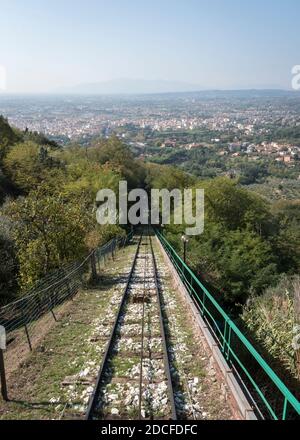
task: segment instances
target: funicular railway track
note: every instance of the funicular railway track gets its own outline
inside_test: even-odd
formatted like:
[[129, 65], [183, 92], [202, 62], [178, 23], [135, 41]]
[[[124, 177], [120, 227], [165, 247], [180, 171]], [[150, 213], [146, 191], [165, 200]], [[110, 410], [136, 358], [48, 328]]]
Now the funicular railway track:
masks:
[[163, 318], [161, 293], [157, 273], [157, 266], [152, 244], [151, 236], [148, 230], [139, 237], [136, 251], [131, 268], [101, 364], [94, 390], [90, 399], [85, 419], [144, 419], [148, 420], [167, 419], [177, 420], [176, 409], [166, 334], [165, 323]]

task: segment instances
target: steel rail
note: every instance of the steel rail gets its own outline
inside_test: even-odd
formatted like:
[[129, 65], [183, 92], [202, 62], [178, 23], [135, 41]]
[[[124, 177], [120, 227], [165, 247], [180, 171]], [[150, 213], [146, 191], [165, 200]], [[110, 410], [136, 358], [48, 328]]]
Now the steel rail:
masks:
[[166, 334], [164, 320], [162, 310], [163, 305], [160, 287], [159, 286], [157, 271], [157, 266], [153, 248], [151, 237], [149, 233], [150, 247], [154, 272], [155, 289], [157, 295], [159, 314], [160, 328], [162, 340], [165, 370], [167, 378], [169, 397], [172, 413], [172, 420], [177, 420], [177, 414], [174, 394], [173, 385], [170, 367], [170, 358], [168, 350], [166, 338]]
[[146, 286], [146, 281], [148, 265], [147, 254], [147, 239], [146, 237], [145, 252], [144, 277], [143, 294], [142, 315], [141, 326], [142, 324], [141, 340], [141, 344], [140, 365], [140, 370], [139, 391], [139, 418], [141, 421], [142, 417], [142, 405], [143, 383], [143, 372], [144, 350], [144, 338], [145, 316], [145, 308]]
[[136, 264], [137, 259], [139, 252], [143, 234], [141, 234], [134, 257], [130, 272], [123, 293], [122, 297], [113, 327], [110, 336], [102, 362], [98, 374], [96, 383], [92, 394], [90, 398], [88, 406], [85, 417], [86, 420], [91, 420], [93, 416], [93, 413], [97, 404], [97, 400], [99, 393], [101, 385], [103, 381], [109, 358], [113, 348], [118, 326], [123, 309], [127, 296], [129, 287]]

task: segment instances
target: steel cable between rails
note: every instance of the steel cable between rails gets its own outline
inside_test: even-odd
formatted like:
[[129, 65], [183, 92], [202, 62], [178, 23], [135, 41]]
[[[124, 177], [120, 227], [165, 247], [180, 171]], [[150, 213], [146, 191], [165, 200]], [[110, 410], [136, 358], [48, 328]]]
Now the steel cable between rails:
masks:
[[143, 293], [142, 315], [142, 319], [141, 323], [142, 327], [141, 340], [141, 348], [140, 357], [141, 355], [140, 364], [140, 371], [139, 392], [139, 418], [141, 421], [142, 417], [142, 408], [143, 386], [143, 372], [144, 350], [144, 334], [145, 312], [145, 303], [146, 287], [147, 265], [148, 261], [147, 260], [147, 236], [146, 238], [145, 251], [144, 256], [145, 260], [144, 265], [144, 272]]

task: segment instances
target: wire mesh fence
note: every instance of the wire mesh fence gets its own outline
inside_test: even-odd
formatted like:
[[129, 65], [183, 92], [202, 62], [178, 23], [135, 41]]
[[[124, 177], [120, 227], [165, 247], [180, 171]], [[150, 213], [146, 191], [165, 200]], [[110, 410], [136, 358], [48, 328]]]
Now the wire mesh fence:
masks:
[[[25, 295], [18, 300], [10, 303], [0, 308], [0, 327], [5, 328], [6, 338], [6, 349], [4, 353], [5, 362], [9, 359], [10, 363], [6, 362], [8, 369], [20, 355], [24, 351], [32, 350], [35, 341], [39, 339], [40, 333], [40, 329], [49, 327], [49, 319], [56, 320], [60, 309], [66, 301], [73, 299], [80, 289], [90, 280], [96, 280], [107, 261], [110, 258], [114, 259], [117, 250], [125, 246], [132, 239], [132, 232], [126, 236], [114, 238], [104, 245], [91, 251], [84, 259], [66, 264], [48, 274], [42, 279]], [[39, 332], [34, 330], [39, 325]]]

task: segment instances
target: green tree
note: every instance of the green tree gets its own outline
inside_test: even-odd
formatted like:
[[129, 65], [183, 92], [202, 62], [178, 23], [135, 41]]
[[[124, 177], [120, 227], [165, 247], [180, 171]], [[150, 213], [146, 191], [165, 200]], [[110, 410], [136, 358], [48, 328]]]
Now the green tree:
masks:
[[10, 221], [6, 218], [2, 217], [0, 221], [0, 305], [12, 300], [17, 293], [18, 288], [17, 281], [17, 277], [18, 269], [16, 251], [15, 245], [12, 236], [12, 225]]
[[[276, 281], [278, 272], [278, 259], [274, 250], [273, 235], [276, 230], [276, 223], [270, 211], [270, 206], [261, 198], [241, 188], [236, 182], [226, 178], [220, 178], [203, 182], [196, 186], [205, 189], [205, 222], [203, 234], [190, 238], [188, 255], [190, 263], [197, 273], [202, 274], [219, 296], [219, 300], [223, 300], [229, 304], [244, 303], [251, 294], [259, 294], [269, 285]], [[168, 236], [180, 252], [182, 247], [180, 238], [185, 226], [172, 225], [167, 228]]]
[[47, 149], [36, 144], [30, 141], [17, 144], [10, 148], [3, 161], [5, 171], [12, 181], [20, 188], [25, 191], [35, 188], [51, 175], [51, 170], [59, 166], [58, 161], [53, 159], [49, 154]]
[[276, 252], [280, 257], [281, 270], [288, 273], [295, 273], [299, 272], [300, 266], [300, 203], [299, 199], [294, 201], [280, 201], [273, 204], [272, 208], [272, 212], [278, 223], [278, 229], [274, 240]]
[[135, 160], [129, 148], [122, 143], [115, 135], [108, 140], [104, 140], [96, 141], [92, 147], [87, 150], [87, 157], [92, 161], [97, 162], [103, 165], [106, 164], [121, 175], [123, 179], [127, 181], [129, 188], [141, 187], [143, 184], [145, 174], [144, 168], [141, 163]]
[[7, 119], [0, 115], [0, 166], [1, 166], [3, 158], [11, 146], [13, 145], [20, 140], [21, 140], [21, 136], [16, 133], [16, 131], [12, 129], [8, 123]]
[[84, 255], [87, 250], [85, 235], [97, 225], [92, 213], [87, 213], [85, 200], [77, 199], [75, 204], [66, 200], [59, 194], [48, 196], [40, 189], [30, 191], [28, 196], [10, 202], [5, 208], [5, 213], [15, 221], [14, 237], [20, 269], [20, 285], [22, 289], [32, 286], [34, 282], [51, 270], [66, 262], [72, 261]]

